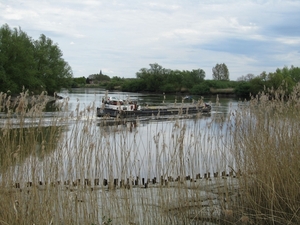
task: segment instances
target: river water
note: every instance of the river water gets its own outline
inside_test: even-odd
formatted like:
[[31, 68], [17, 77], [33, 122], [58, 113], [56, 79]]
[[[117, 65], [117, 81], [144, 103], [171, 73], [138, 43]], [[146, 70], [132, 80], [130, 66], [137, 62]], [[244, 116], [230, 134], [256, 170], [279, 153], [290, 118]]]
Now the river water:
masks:
[[[184, 96], [178, 95], [151, 94], [122, 92], [107, 92], [103, 89], [79, 88], [71, 91], [65, 90], [58, 94], [64, 97], [62, 111], [45, 112], [46, 118], [43, 126], [47, 127], [54, 123], [51, 116], [61, 116], [65, 119], [60, 121], [55, 120], [56, 125], [63, 127], [59, 133], [55, 144], [46, 142], [53, 142], [53, 139], [47, 140], [35, 144], [35, 153], [29, 153], [27, 157], [10, 169], [14, 179], [28, 181], [36, 179], [45, 181], [87, 179], [125, 179], [137, 177], [148, 179], [155, 177], [169, 177], [188, 176], [195, 177], [199, 174], [202, 178], [205, 174], [226, 171], [229, 167], [234, 167], [234, 160], [226, 145], [230, 140], [228, 133], [226, 119], [228, 115], [236, 110], [239, 103], [237, 99], [227, 98], [192, 96], [196, 100], [200, 99], [212, 105], [212, 112], [208, 115], [201, 115], [197, 117], [177, 118], [151, 118], [125, 122], [104, 122], [96, 116], [96, 107], [100, 107], [102, 99], [106, 94], [123, 99], [129, 98], [137, 101], [142, 105], [149, 105], [181, 103]], [[42, 149], [51, 145], [48, 150], [43, 153]]]

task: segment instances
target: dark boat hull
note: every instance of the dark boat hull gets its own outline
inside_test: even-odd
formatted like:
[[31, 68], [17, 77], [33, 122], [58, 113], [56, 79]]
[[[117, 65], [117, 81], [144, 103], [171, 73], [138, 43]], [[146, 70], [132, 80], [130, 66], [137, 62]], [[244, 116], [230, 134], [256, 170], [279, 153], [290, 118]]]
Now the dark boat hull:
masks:
[[165, 108], [160, 108], [154, 109], [148, 108], [140, 110], [128, 111], [124, 111], [112, 109], [104, 108], [105, 109], [99, 108], [97, 108], [97, 117], [109, 117], [130, 118], [146, 117], [157, 116], [167, 116], [184, 115], [202, 113], [210, 113], [211, 109], [211, 105], [209, 105], [205, 107], [199, 107], [195, 106], [191, 107]]

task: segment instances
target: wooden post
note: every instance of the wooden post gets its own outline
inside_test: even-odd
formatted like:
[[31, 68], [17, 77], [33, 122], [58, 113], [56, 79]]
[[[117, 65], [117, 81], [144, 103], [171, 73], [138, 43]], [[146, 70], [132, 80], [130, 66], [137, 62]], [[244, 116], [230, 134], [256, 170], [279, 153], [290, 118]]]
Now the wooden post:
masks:
[[89, 179], [85, 179], [84, 184], [84, 185], [91, 186], [91, 183]]
[[171, 176], [169, 176], [168, 179], [169, 182], [174, 182], [174, 178]]
[[222, 171], [222, 177], [225, 177], [226, 176], [226, 172], [224, 171]]
[[125, 186], [125, 182], [123, 178], [122, 180], [121, 178], [120, 185], [121, 188]]
[[114, 180], [114, 186], [116, 187], [118, 184], [118, 179], [116, 177]]
[[103, 185], [106, 186], [108, 185], [107, 179], [104, 179], [103, 181]]
[[152, 181], [153, 184], [156, 184], [156, 177], [154, 177]]

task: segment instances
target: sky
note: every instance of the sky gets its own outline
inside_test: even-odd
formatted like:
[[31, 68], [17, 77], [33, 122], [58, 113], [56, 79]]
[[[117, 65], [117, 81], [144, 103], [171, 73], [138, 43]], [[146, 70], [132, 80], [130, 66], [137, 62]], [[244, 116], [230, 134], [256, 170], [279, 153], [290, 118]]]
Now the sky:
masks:
[[135, 78], [138, 71], [142, 68], [150, 68], [149, 64], [156, 63], [167, 69], [176, 70], [184, 70], [203, 69], [206, 74], [205, 79], [212, 79], [212, 69], [216, 64], [224, 63], [228, 66], [230, 80], [235, 80], [248, 74], [259, 75], [263, 72], [275, 72], [277, 68], [300, 66], [300, 0], [0, 0], [0, 26], [8, 24], [11, 29], [20, 28], [35, 41], [43, 34], [57, 44], [62, 51], [64, 60], [68, 62], [72, 69], [74, 77], [84, 77], [101, 72], [111, 77]]

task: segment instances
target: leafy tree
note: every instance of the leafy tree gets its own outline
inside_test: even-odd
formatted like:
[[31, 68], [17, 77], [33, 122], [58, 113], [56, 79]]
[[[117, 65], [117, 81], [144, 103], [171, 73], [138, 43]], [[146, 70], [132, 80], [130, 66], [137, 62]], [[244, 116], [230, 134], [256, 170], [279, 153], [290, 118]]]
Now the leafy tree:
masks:
[[216, 66], [212, 68], [213, 75], [212, 73], [212, 75], [214, 80], [229, 80], [229, 71], [225, 63], [221, 63], [223, 64], [216, 64]]
[[49, 93], [53, 93], [58, 90], [65, 86], [70, 86], [72, 79], [72, 72], [71, 68], [68, 64], [62, 57], [62, 53], [57, 44], [54, 44], [51, 39], [42, 34], [39, 39], [40, 40], [35, 41], [35, 57], [37, 65], [37, 77], [42, 81], [45, 88]]
[[190, 74], [191, 79], [194, 83], [194, 84], [204, 81], [205, 77], [205, 71], [202, 69], [198, 69], [196, 70], [192, 70]]
[[249, 96], [251, 87], [250, 83], [247, 81], [239, 81], [237, 86], [235, 88], [235, 94], [239, 96]]
[[300, 68], [298, 67], [291, 66], [290, 71], [290, 76], [295, 83], [296, 83], [300, 82]]
[[237, 80], [238, 81], [249, 81], [253, 79], [254, 78], [256, 77], [254, 75], [249, 73], [250, 74], [248, 74], [244, 76], [239, 77]]
[[210, 94], [210, 87], [208, 82], [202, 82], [202, 83], [194, 85], [191, 90], [190, 93], [194, 95], [203, 95]]
[[256, 95], [260, 92], [264, 90], [266, 83], [266, 81], [264, 81], [264, 73], [262, 73], [261, 76], [258, 76], [249, 81], [250, 87], [249, 92], [250, 94], [255, 96]]
[[106, 88], [109, 90], [113, 90], [117, 88], [116, 87], [120, 88], [123, 84], [124, 82], [124, 78], [119, 78], [121, 77], [114, 76], [114, 77], [110, 79], [110, 81], [106, 84]]
[[30, 38], [27, 34], [20, 29], [12, 29], [6, 24], [0, 28], [0, 90], [5, 91], [9, 90], [13, 93], [18, 93], [23, 90], [23, 88], [27, 89], [33, 92], [39, 93], [44, 90], [51, 94], [63, 87], [69, 87], [71, 84], [72, 72], [71, 67], [67, 64], [62, 57], [62, 53], [57, 44], [53, 44], [52, 40], [43, 35], [41, 35], [39, 40], [35, 41]]
[[86, 82], [86, 78], [84, 77], [81, 77], [77, 78], [73, 78], [72, 87], [72, 88], [76, 87], [80, 87], [85, 86]]
[[152, 64], [148, 64], [150, 65], [150, 69], [144, 68], [140, 69], [140, 71], [136, 73], [136, 77], [139, 79], [141, 79], [147, 84], [145, 90], [148, 91], [154, 91], [152, 92], [159, 90], [160, 85], [163, 84], [164, 78], [165, 80], [164, 75], [170, 73], [170, 70], [165, 69], [161, 66], [156, 63]]
[[195, 85], [198, 84], [204, 80], [205, 76], [205, 71], [201, 69], [197, 69], [196, 71], [195, 69], [191, 71], [183, 71], [182, 74], [183, 79], [183, 83], [186, 88], [191, 88]]
[[8, 25], [3, 25], [0, 30], [0, 44], [1, 72], [1, 89], [6, 92], [8, 89], [13, 93], [17, 93], [22, 91], [23, 87], [28, 88], [38, 88], [39, 84], [38, 80], [34, 79], [35, 77], [35, 63], [33, 53], [34, 55], [34, 46], [31, 41], [31, 40], [20, 28], [11, 30]]
[[291, 76], [290, 69], [289, 71], [288, 67], [284, 67], [283, 69], [279, 69], [279, 68], [273, 73], [269, 73], [267, 77], [267, 86], [270, 88], [274, 88], [275, 90], [279, 88], [282, 88], [284, 91], [285, 89], [286, 94], [291, 93], [292, 90], [295, 85], [295, 83], [292, 77]]
[[[177, 70], [170, 70], [170, 72], [164, 75], [165, 80], [164, 81], [164, 86], [166, 85], [167, 89], [171, 89], [170, 88], [169, 84], [172, 84], [172, 88], [174, 89], [174, 92], [179, 91], [181, 89], [183, 81], [183, 75], [181, 71]], [[165, 92], [167, 92], [166, 90]]]
[[143, 91], [145, 90], [146, 84], [144, 81], [145, 80], [139, 79], [126, 79], [123, 84], [122, 87], [122, 91], [138, 92]]
[[178, 89], [174, 84], [170, 83], [166, 84], [160, 87], [160, 91], [162, 92], [169, 93], [173, 93], [177, 91], [178, 91]]

